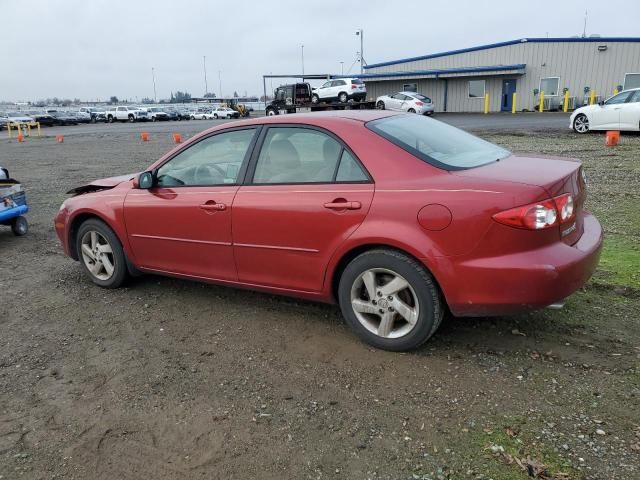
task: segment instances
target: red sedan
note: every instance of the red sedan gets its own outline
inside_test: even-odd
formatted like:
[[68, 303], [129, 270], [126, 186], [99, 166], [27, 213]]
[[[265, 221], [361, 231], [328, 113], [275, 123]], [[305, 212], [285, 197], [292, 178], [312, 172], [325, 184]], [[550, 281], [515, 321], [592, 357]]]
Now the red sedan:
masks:
[[520, 156], [431, 118], [380, 111], [344, 111], [270, 117], [224, 124], [205, 131], [166, 154], [142, 173], [100, 180], [72, 190], [54, 222], [66, 254], [80, 262], [91, 281], [105, 288], [119, 287], [128, 276], [145, 272], [187, 278], [328, 302], [338, 302], [349, 325], [362, 340], [382, 349], [405, 350], [417, 347], [435, 333], [447, 309], [459, 317], [507, 314], [556, 304], [582, 286], [596, 269], [602, 244], [601, 224], [583, 208], [586, 194], [584, 175], [579, 161]]

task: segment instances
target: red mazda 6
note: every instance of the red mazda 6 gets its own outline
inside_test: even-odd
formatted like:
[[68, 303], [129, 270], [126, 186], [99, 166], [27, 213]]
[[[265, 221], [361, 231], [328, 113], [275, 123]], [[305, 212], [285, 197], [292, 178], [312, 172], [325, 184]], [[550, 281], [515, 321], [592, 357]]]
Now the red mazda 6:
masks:
[[597, 266], [603, 236], [599, 222], [583, 208], [586, 194], [584, 175], [579, 161], [520, 156], [431, 118], [378, 111], [346, 111], [269, 117], [229, 123], [208, 130], [172, 150], [142, 173], [100, 180], [70, 191], [75, 195], [64, 202], [54, 223], [66, 254], [79, 261], [91, 280], [104, 288], [119, 287], [128, 276], [146, 272], [205, 281], [328, 302], [338, 302], [348, 324], [361, 339], [384, 350], [407, 350], [421, 345], [436, 331], [447, 309], [457, 316], [498, 315], [544, 307], [560, 302], [586, 282]]

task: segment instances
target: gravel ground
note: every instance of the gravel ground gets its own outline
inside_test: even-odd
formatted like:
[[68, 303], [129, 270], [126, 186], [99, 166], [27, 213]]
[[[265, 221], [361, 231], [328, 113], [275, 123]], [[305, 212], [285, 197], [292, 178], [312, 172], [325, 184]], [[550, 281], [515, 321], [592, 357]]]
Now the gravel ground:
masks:
[[[140, 143], [138, 125], [73, 133], [58, 145], [49, 137], [18, 142], [0, 139], [0, 163], [25, 183], [29, 197], [31, 232], [24, 238], [14, 238], [7, 228], [0, 229], [0, 479], [134, 479], [147, 478], [454, 479], [633, 479], [640, 470], [640, 325], [640, 293], [635, 282], [619, 281], [615, 267], [601, 268], [588, 286], [569, 299], [565, 309], [512, 317], [448, 320], [425, 348], [407, 355], [374, 350], [357, 341], [344, 325], [337, 307], [147, 275], [116, 291], [98, 289], [84, 277], [78, 264], [63, 256], [51, 223], [66, 190], [89, 180], [142, 169], [172, 146], [169, 131], [179, 131], [188, 136], [197, 123], [156, 127], [149, 143]], [[602, 135], [577, 136], [570, 133], [511, 133], [495, 131], [480, 134], [517, 151], [537, 151], [583, 158], [590, 180], [588, 206], [602, 221], [609, 238], [627, 239], [637, 246], [639, 233], [640, 136], [624, 135], [617, 149], [605, 149]]]

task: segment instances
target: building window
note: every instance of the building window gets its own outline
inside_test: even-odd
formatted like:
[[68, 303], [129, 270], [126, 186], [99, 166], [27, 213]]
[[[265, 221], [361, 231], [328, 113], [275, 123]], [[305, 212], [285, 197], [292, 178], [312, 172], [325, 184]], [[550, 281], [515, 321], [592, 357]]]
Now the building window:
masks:
[[485, 80], [470, 80], [468, 86], [468, 98], [483, 98], [485, 95]]
[[624, 90], [635, 88], [640, 88], [640, 73], [626, 73], [625, 76], [624, 86]]
[[412, 83], [408, 84], [403, 84], [403, 91], [410, 92], [417, 92], [417, 83]]
[[546, 78], [541, 78], [540, 83], [540, 92], [544, 92], [545, 96], [557, 96], [559, 92], [559, 77], [548, 77]]

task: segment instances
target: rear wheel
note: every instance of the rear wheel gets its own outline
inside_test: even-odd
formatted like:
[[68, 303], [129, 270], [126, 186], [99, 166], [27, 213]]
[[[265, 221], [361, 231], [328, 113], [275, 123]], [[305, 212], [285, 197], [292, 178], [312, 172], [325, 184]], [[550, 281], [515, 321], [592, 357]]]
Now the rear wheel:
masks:
[[341, 92], [338, 97], [339, 102], [343, 103], [347, 103], [348, 99], [348, 96], [346, 92]]
[[19, 236], [25, 236], [28, 231], [28, 224], [27, 219], [23, 216], [19, 216], [14, 219], [11, 224], [11, 228], [14, 235]]
[[217, 119], [219, 118], [217, 114], [214, 114], [214, 118]]
[[419, 347], [432, 336], [440, 325], [444, 315], [444, 306], [437, 286], [428, 271], [416, 261], [403, 253], [394, 250], [378, 249], [363, 253], [349, 263], [341, 276], [339, 286], [339, 303], [345, 319], [355, 334], [368, 344], [378, 348], [394, 351], [405, 351]]
[[[128, 117], [128, 121], [131, 123], [132, 123], [136, 120], [135, 119], [133, 115], [129, 115]], [[154, 118], [155, 120], [155, 117]]]
[[76, 241], [77, 255], [86, 273], [95, 284], [105, 288], [117, 288], [123, 283], [127, 276], [127, 267], [124, 252], [118, 239], [111, 229], [100, 220], [92, 219], [84, 222], [78, 230]]
[[415, 115], [416, 111], [416, 110], [412, 108], [409, 108], [408, 111], [408, 113], [414, 113]]
[[380, 110], [385, 110], [385, 105], [383, 101], [378, 101], [376, 105], [376, 108]]
[[579, 114], [574, 121], [573, 127], [575, 132], [582, 134], [589, 132], [589, 120], [585, 114]]

